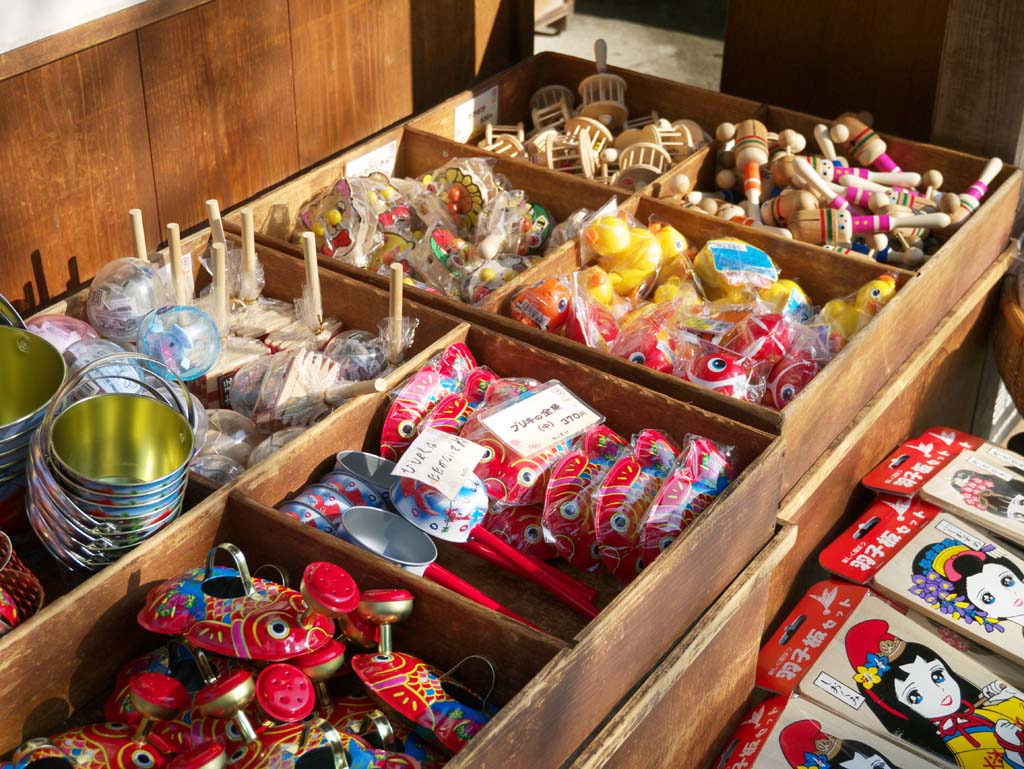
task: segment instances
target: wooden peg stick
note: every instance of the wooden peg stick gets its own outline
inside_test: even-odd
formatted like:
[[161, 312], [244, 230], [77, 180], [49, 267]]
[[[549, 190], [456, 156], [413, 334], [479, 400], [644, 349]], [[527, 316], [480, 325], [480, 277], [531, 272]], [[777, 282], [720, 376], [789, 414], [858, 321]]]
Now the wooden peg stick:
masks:
[[599, 37], [594, 44], [596, 68], [599, 73], [604, 73], [607, 69], [607, 45], [605, 40]]
[[166, 228], [169, 251], [169, 256], [175, 304], [179, 306], [184, 306], [190, 304], [189, 298], [185, 287], [183, 265], [183, 259], [180, 240], [180, 232], [178, 223], [169, 223]]
[[389, 306], [390, 340], [388, 352], [388, 360], [390, 364], [394, 365], [400, 362], [402, 357], [402, 345], [401, 340], [403, 328], [403, 286], [404, 270], [401, 264], [392, 263], [390, 267], [390, 285]]
[[[243, 257], [241, 286], [252, 287], [252, 293], [256, 294], [256, 282], [257, 262], [254, 235], [253, 211], [250, 207], [241, 210], [242, 224], [242, 235]], [[245, 301], [256, 300], [257, 295], [240, 297]]]
[[213, 266], [214, 318], [222, 338], [228, 336], [229, 326], [228, 299], [226, 272], [226, 248], [224, 243], [216, 242], [212, 245], [213, 259]]
[[209, 224], [213, 238], [214, 243], [220, 243], [226, 246], [226, 240], [218, 201], [215, 199], [210, 199], [206, 201]]
[[302, 236], [308, 300], [311, 304], [311, 310], [318, 325], [322, 323], [324, 318], [322, 306], [320, 282], [314, 232], [305, 231]]
[[129, 211], [133, 249], [133, 256], [146, 262], [148, 255], [144, 233], [142, 210], [135, 208]]

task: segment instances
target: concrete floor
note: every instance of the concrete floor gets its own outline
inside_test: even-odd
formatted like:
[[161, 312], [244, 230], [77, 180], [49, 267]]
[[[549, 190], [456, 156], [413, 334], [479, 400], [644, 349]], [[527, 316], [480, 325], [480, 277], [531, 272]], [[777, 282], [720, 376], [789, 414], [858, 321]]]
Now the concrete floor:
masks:
[[608, 44], [608, 58], [610, 64], [718, 91], [720, 81], [727, 0], [645, 0], [641, 3], [625, 3], [620, 0], [576, 0], [574, 14], [569, 18], [567, 31], [556, 34], [541, 32], [535, 35], [535, 52], [554, 51], [589, 59], [593, 58], [593, 43], [596, 38], [604, 38]]

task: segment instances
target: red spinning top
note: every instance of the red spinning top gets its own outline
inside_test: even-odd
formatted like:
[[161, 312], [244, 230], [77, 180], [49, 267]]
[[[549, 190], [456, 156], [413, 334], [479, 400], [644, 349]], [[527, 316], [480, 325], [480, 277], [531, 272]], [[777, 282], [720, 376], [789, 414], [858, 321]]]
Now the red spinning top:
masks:
[[313, 684], [309, 677], [296, 667], [286, 663], [278, 663], [267, 666], [259, 675], [256, 684], [256, 699], [263, 711], [273, 720], [284, 723], [292, 723], [303, 720], [312, 713], [316, 703], [316, 697]]

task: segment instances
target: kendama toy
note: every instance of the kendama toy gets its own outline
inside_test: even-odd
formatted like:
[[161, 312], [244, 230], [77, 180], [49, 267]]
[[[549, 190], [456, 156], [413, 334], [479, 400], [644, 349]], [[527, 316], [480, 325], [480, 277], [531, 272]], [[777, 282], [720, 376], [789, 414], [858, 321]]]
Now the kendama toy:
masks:
[[760, 214], [759, 210], [762, 189], [761, 168], [768, 163], [769, 157], [768, 134], [766, 127], [760, 121], [749, 119], [736, 124], [724, 123], [719, 126], [716, 134], [720, 140], [733, 140], [735, 143], [732, 148], [735, 167], [739, 169], [742, 175], [744, 192], [748, 203], [748, 214], [756, 220]]
[[804, 242], [819, 244], [832, 243], [845, 246], [852, 246], [854, 236], [863, 234], [884, 233], [891, 232], [895, 229], [908, 227], [941, 228], [949, 225], [949, 216], [943, 213], [897, 216], [878, 215], [868, 216], [853, 215], [848, 210], [819, 209], [815, 210], [798, 211], [789, 219], [789, 228], [795, 238]]
[[790, 217], [798, 211], [817, 208], [817, 200], [809, 191], [797, 189], [786, 189], [776, 196], [761, 204], [761, 220], [767, 224], [780, 227], [785, 227]]
[[980, 206], [981, 199], [987, 194], [988, 187], [1002, 169], [1002, 161], [998, 158], [992, 158], [986, 164], [978, 178], [965, 192], [958, 195], [951, 193], [944, 195], [940, 201], [939, 209], [950, 216], [950, 223], [953, 228], [957, 227]]
[[621, 128], [628, 118], [629, 112], [625, 103], [626, 81], [618, 75], [607, 72], [607, 45], [603, 39], [598, 39], [595, 43], [595, 54], [597, 73], [586, 78], [578, 85], [581, 102], [578, 115], [594, 118], [613, 129]]

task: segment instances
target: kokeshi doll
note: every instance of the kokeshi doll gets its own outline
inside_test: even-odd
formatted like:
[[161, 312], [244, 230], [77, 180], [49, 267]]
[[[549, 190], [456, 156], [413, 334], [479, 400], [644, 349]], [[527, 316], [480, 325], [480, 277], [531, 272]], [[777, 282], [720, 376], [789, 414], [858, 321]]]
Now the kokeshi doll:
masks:
[[848, 156], [862, 166], [873, 166], [884, 172], [900, 173], [902, 169], [887, 155], [887, 145], [875, 131], [864, 123], [859, 117], [851, 113], [845, 113], [836, 118], [831, 135], [834, 140], [842, 144]]
[[822, 155], [827, 159], [836, 163], [839, 159], [833, 142], [828, 132], [828, 126], [822, 123], [814, 125], [813, 135], [818, 145]]
[[850, 204], [858, 207], [864, 209], [870, 208], [870, 203], [873, 196], [881, 193], [859, 187], [844, 186], [833, 183], [826, 182], [831, 190], [838, 196], [844, 199]]
[[960, 223], [976, 211], [987, 192], [989, 186], [1002, 169], [1003, 163], [999, 158], [992, 158], [987, 162], [978, 179], [971, 185], [967, 191], [957, 196], [949, 194], [944, 195], [940, 203], [940, 210], [950, 215], [951, 224], [956, 225]]
[[802, 180], [823, 199], [827, 202], [829, 207], [839, 210], [847, 209], [849, 204], [846, 200], [835, 193], [824, 178], [801, 156], [795, 156], [793, 161], [796, 174]]
[[824, 158], [804, 155], [800, 156], [793, 155], [781, 157], [773, 163], [771, 171], [772, 179], [778, 187], [785, 187], [799, 185], [802, 181], [795, 165], [795, 161], [798, 156], [811, 167], [823, 181], [832, 182], [835, 178], [835, 167], [832, 162]]
[[888, 232], [903, 227], [941, 228], [948, 225], [949, 217], [942, 213], [891, 217], [884, 215], [853, 215], [848, 211], [841, 211], [821, 209], [813, 211], [798, 211], [790, 219], [789, 228], [795, 238], [804, 242], [821, 244], [828, 243], [847, 246], [851, 246], [855, 235]]
[[735, 166], [742, 172], [743, 188], [752, 211], [759, 207], [762, 189], [761, 167], [768, 163], [769, 153], [767, 129], [760, 121], [750, 119], [739, 122], [733, 128]]
[[785, 227], [788, 220], [796, 211], [813, 209], [817, 207], [817, 202], [814, 196], [806, 190], [792, 189], [786, 189], [776, 196], [761, 204], [761, 218], [764, 223], [772, 226]]

